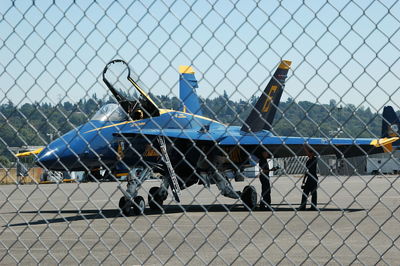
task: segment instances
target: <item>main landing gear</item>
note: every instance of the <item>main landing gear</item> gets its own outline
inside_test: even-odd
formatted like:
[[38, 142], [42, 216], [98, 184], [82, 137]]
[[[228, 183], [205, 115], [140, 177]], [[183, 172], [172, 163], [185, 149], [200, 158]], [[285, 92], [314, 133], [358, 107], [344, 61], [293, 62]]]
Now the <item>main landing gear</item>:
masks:
[[144, 197], [138, 196], [134, 197], [133, 200], [125, 197], [124, 195], [122, 198], [121, 196], [119, 203], [119, 207], [124, 215], [129, 216], [132, 212], [134, 215], [138, 215], [143, 214], [145, 207], [145, 202], [143, 198]]
[[241, 194], [241, 200], [243, 201], [245, 208], [249, 209], [250, 210], [254, 210], [257, 204], [257, 194], [256, 189], [252, 186], [246, 186]]
[[163, 203], [167, 198], [168, 195], [166, 190], [161, 189], [163, 188], [157, 187], [152, 187], [149, 191], [148, 200], [149, 206], [151, 210], [158, 211], [163, 210]]
[[233, 187], [230, 181], [222, 174], [220, 174], [224, 172], [218, 172], [216, 171], [215, 173], [210, 176], [212, 177], [205, 177], [208, 178], [212, 178], [215, 183], [223, 196], [234, 199], [238, 199], [240, 198], [244, 204], [245, 208], [249, 210], [254, 210], [257, 205], [257, 193], [255, 187], [249, 185], [244, 187], [243, 191], [242, 192], [238, 191], [234, 191]]

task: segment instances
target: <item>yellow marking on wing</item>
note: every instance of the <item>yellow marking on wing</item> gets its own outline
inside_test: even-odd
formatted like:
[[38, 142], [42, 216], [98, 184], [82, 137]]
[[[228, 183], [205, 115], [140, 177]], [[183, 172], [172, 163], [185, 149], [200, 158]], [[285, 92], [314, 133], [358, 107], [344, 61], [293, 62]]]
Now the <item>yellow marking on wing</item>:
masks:
[[284, 60], [280, 63], [279, 68], [282, 69], [289, 69], [291, 65], [292, 62], [288, 60]]
[[32, 155], [36, 154], [35, 155], [40, 153], [44, 148], [40, 148], [38, 149], [37, 149], [33, 151], [25, 152], [16, 154], [17, 157], [24, 157]]
[[194, 74], [195, 72], [191, 66], [186, 66], [183, 65], [179, 66], [179, 73], [186, 74]]
[[372, 145], [376, 147], [382, 147], [384, 150], [384, 152], [391, 152], [393, 149], [392, 143], [400, 139], [398, 138], [400, 137], [393, 137], [389, 138], [385, 138], [375, 139], [371, 141], [370, 145]]
[[278, 89], [278, 86], [276, 85], [272, 85], [268, 93], [264, 104], [262, 109], [260, 110], [263, 112], [268, 112], [270, 108], [271, 104], [271, 103], [273, 96]]

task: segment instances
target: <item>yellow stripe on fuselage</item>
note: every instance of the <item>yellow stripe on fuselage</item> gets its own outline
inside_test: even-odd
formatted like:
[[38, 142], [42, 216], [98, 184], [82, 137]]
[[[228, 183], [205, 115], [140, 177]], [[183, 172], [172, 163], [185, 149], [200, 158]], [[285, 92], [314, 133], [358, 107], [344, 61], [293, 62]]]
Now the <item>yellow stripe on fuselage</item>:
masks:
[[110, 125], [97, 128], [84, 132], [85, 133], [89, 133], [95, 131], [96, 131], [107, 128], [114, 127], [125, 124], [133, 123], [139, 121], [137, 120], [135, 121], [125, 121], [123, 122]]
[[[199, 118], [216, 123], [223, 124], [217, 121], [203, 116], [187, 113], [182, 112], [169, 109], [160, 109], [160, 115], [167, 113], [175, 112], [180, 114], [183, 116], [181, 117], [176, 117], [179, 118], [184, 118], [188, 115], [190, 115]], [[140, 120], [128, 121], [126, 121], [105, 126], [97, 128], [84, 132], [85, 133], [89, 133], [94, 131], [98, 131], [107, 128], [114, 127], [126, 124], [136, 123], [139, 125], [144, 125], [140, 123], [144, 123], [144, 119]]]

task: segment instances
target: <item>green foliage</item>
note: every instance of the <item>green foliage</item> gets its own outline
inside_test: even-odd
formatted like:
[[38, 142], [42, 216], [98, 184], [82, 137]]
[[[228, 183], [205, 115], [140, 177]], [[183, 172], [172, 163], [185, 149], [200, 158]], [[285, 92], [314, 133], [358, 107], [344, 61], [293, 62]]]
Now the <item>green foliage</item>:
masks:
[[11, 167], [12, 163], [10, 161], [6, 156], [2, 155], [0, 155], [0, 168], [7, 168]]
[[[113, 98], [105, 99], [100, 99], [93, 97], [89, 99], [82, 99], [77, 103], [64, 102], [56, 105], [45, 103], [40, 103], [25, 104], [19, 107], [10, 102], [6, 104], [0, 105], [0, 160], [5, 164], [14, 159], [8, 147], [26, 145], [36, 145], [40, 146], [48, 144], [50, 140], [49, 133], [53, 134], [53, 138], [57, 138], [72, 129], [88, 121], [99, 108], [106, 103], [113, 102]], [[317, 104], [306, 101], [295, 102], [292, 98], [285, 102], [281, 102], [276, 117], [273, 127], [273, 133], [277, 135], [288, 136], [323, 137], [379, 137], [381, 127], [381, 118], [379, 114], [372, 113], [370, 109], [362, 107], [356, 109], [353, 105], [339, 106], [332, 99], [329, 104]], [[252, 106], [257, 100], [253, 96], [250, 101], [232, 101], [226, 93], [213, 99], [202, 99], [203, 108], [206, 116], [230, 125], [240, 126], [249, 114]], [[150, 95], [161, 108], [180, 110], [181, 102], [177, 97], [158, 96]]]

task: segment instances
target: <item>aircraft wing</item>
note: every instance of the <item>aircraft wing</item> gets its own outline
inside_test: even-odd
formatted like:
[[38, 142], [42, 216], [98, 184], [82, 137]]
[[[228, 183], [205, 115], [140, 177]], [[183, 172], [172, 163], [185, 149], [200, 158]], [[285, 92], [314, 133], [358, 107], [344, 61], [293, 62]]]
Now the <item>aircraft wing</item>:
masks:
[[195, 142], [209, 142], [222, 147], [235, 146], [240, 146], [250, 152], [261, 146], [273, 154], [275, 158], [281, 157], [306, 156], [304, 145], [310, 147], [315, 150], [318, 155], [334, 155], [348, 157], [360, 156], [372, 154], [388, 152], [392, 151], [392, 143], [400, 139], [396, 137], [376, 139], [370, 138], [358, 138], [354, 139], [348, 138], [335, 138], [331, 139], [323, 138], [282, 137], [276, 136], [261, 136], [251, 135], [229, 136], [225, 133], [201, 132], [192, 130], [178, 129], [170, 129], [166, 130], [161, 129], [153, 130], [155, 129], [139, 130], [139, 129], [126, 132], [115, 133], [114, 136], [135, 137], [141, 137], [141, 135], [149, 137], [160, 136], [168, 137], [172, 140], [180, 139]]
[[334, 155], [348, 157], [360, 156], [379, 153], [390, 152], [392, 151], [392, 143], [400, 139], [396, 137], [376, 139], [368, 138], [357, 138], [353, 139], [349, 138], [334, 138], [330, 139], [324, 138], [311, 138], [293, 137], [265, 136], [261, 137], [248, 135], [239, 137], [228, 136], [217, 143], [221, 146], [231, 146], [240, 145], [242, 148], [262, 146], [276, 157], [306, 156], [306, 153], [304, 147], [306, 145], [314, 150], [318, 155]]

